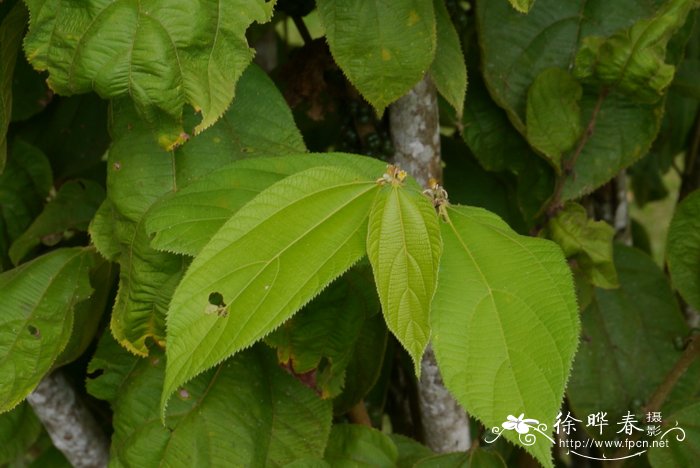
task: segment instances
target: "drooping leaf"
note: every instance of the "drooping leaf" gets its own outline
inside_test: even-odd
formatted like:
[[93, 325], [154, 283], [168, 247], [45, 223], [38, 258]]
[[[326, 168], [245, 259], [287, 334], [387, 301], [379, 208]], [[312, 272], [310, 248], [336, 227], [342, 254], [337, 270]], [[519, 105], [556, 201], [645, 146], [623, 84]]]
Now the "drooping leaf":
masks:
[[[598, 428], [590, 428], [591, 435], [605, 439], [614, 436], [619, 429], [615, 424], [627, 411], [644, 404], [664, 379], [683, 352], [674, 343], [686, 337], [689, 331], [664, 274], [648, 255], [635, 249], [621, 245], [615, 245], [615, 261], [621, 287], [613, 290], [595, 289], [592, 301], [581, 314], [583, 327], [581, 345], [575, 361], [571, 380], [567, 389], [568, 399], [572, 409], [579, 419], [585, 420], [585, 415], [607, 411], [610, 426], [603, 428], [602, 437]], [[682, 378], [667, 402], [682, 398], [688, 398], [697, 391], [698, 371], [697, 367]]]
[[432, 1], [398, 0], [318, 0], [317, 5], [320, 19], [325, 29], [326, 37], [333, 57], [352, 83], [375, 109], [381, 114], [388, 105], [408, 92], [423, 76], [434, 60], [436, 44], [436, 25]]
[[553, 165], [558, 168], [561, 166], [561, 158], [564, 153], [573, 148], [583, 131], [579, 106], [578, 102], [582, 95], [582, 89], [579, 83], [567, 72], [558, 68], [550, 68], [542, 71], [535, 79], [528, 91], [526, 115], [526, 135], [529, 142], [533, 147], [539, 150], [552, 161]]
[[398, 451], [395, 445], [387, 435], [375, 429], [363, 425], [345, 424], [333, 425], [325, 452], [324, 459], [333, 466], [365, 466], [394, 468], [398, 459]]
[[[260, 347], [244, 352], [200, 376], [179, 390], [173, 402], [164, 428], [159, 416], [158, 406], [165, 368], [164, 354], [154, 350], [148, 359], [137, 359], [128, 372], [124, 373], [123, 362], [134, 359], [122, 350], [104, 356], [109, 360], [103, 364], [91, 365], [93, 369], [102, 368], [105, 372], [93, 382], [93, 386], [105, 386], [99, 382], [108, 378], [110, 387], [116, 386], [116, 398], [113, 402], [115, 432], [112, 439], [111, 463], [117, 466], [152, 466], [160, 464], [179, 466], [281, 466], [302, 457], [321, 457], [332, 424], [330, 402], [324, 401], [277, 366], [271, 350]], [[113, 376], [109, 361], [116, 361], [117, 373]]]
[[347, 168], [329, 166], [309, 169], [283, 179], [258, 195], [228, 220], [196, 257], [173, 296], [167, 319], [168, 361], [162, 407], [178, 386], [236, 352], [249, 346], [276, 328], [364, 255], [367, 219], [373, 199], [378, 189], [377, 184], [361, 172]]
[[616, 288], [619, 284], [613, 260], [613, 240], [615, 233], [615, 229], [604, 221], [595, 221], [588, 218], [585, 208], [577, 203], [570, 202], [550, 220], [546, 227], [542, 230], [541, 234], [559, 244], [567, 258], [576, 261], [575, 268], [580, 269], [591, 284], [605, 289]]
[[40, 422], [29, 405], [25, 401], [7, 413], [0, 414], [0, 463], [9, 465], [22, 457], [39, 436], [42, 426]]
[[665, 62], [667, 44], [672, 35], [684, 25], [689, 14], [698, 4], [696, 0], [670, 0], [663, 3], [659, 10], [653, 16], [638, 21], [628, 28], [622, 29], [607, 37], [594, 35], [584, 37], [576, 57], [574, 72], [575, 76], [606, 86], [611, 86], [629, 96], [632, 100], [644, 102], [656, 102], [662, 97], [673, 78], [675, 70], [674, 66]]
[[[542, 70], [554, 67], [564, 70], [572, 69], [582, 38], [594, 35], [607, 36], [655, 13], [660, 1], [619, 0], [612, 9], [608, 3], [586, 2], [582, 0], [563, 2], [555, 0], [540, 0], [535, 8], [527, 15], [518, 14], [504, 2], [481, 0], [476, 9], [485, 81], [496, 102], [506, 110], [511, 121], [522, 134], [527, 134], [525, 125], [528, 90]], [[630, 165], [645, 154], [658, 131], [662, 112], [663, 101], [651, 104], [636, 102], [617, 90], [603, 91], [597, 86], [584, 86], [580, 104], [583, 126], [592, 130], [580, 150], [575, 147], [561, 159], [573, 166], [573, 175], [567, 178], [562, 195], [563, 200], [574, 199], [592, 191], [614, 176], [621, 169]]]
[[203, 116], [195, 129], [196, 134], [209, 127], [220, 118], [233, 99], [236, 82], [253, 57], [245, 37], [246, 28], [253, 22], [265, 22], [270, 19], [273, 3], [264, 0], [187, 2], [175, 0], [134, 2], [127, 0], [108, 2], [93, 0], [82, 2], [28, 0], [30, 27], [25, 43], [25, 49], [32, 65], [39, 70], [48, 70], [50, 87], [57, 92], [65, 95], [95, 91], [105, 98], [130, 97], [144, 120], [154, 127], [161, 146], [171, 148], [184, 141], [182, 118], [183, 107], [188, 103]]
[[[431, 321], [433, 332], [432, 342], [446, 387], [469, 413], [484, 422], [487, 427], [500, 426], [508, 415], [521, 414], [548, 424], [553, 421], [560, 407], [577, 344], [579, 324], [571, 274], [559, 248], [553, 242], [518, 235], [496, 216], [482, 209], [466, 207], [450, 207], [447, 211], [449, 220], [441, 224], [444, 252], [441, 262], [437, 290], [432, 306]], [[535, 444], [525, 448], [545, 466], [551, 466], [550, 441], [539, 435]], [[520, 443], [511, 431], [504, 431], [504, 436], [515, 443]]]
[[7, 131], [12, 115], [12, 88], [13, 76], [18, 53], [21, 48], [21, 40], [26, 26], [27, 14], [26, 8], [22, 2], [17, 2], [9, 13], [1, 19], [0, 26], [0, 175], [5, 167], [7, 156]]
[[[379, 303], [376, 296], [369, 268], [357, 267], [347, 272], [343, 277], [333, 284], [297, 314], [266, 338], [266, 342], [276, 348], [279, 362], [290, 367], [295, 374], [304, 374], [313, 373], [314, 385], [323, 398], [334, 398], [344, 387], [347, 368], [353, 356], [357, 344], [362, 344], [363, 339], [362, 332], [366, 330], [366, 324], [374, 315], [379, 313]], [[376, 360], [376, 355], [371, 358]]]
[[51, 168], [47, 159], [41, 152], [34, 147], [20, 140], [15, 140], [12, 145], [7, 166], [0, 176], [0, 270], [11, 266], [8, 255], [11, 243], [22, 234], [41, 210], [44, 200], [52, 186], [52, 177]]
[[695, 191], [684, 199], [677, 207], [669, 229], [666, 250], [666, 259], [674, 287], [679, 291], [683, 298], [697, 310], [700, 310], [700, 191]]
[[467, 73], [465, 61], [458, 34], [451, 20], [445, 4], [442, 0], [433, 0], [433, 6], [435, 11], [437, 34], [435, 57], [430, 69], [430, 73], [437, 89], [456, 111], [458, 119], [462, 116], [467, 85]]
[[700, 403], [695, 403], [669, 415], [663, 415], [663, 423], [661, 427], [662, 435], [656, 439], [666, 441], [669, 446], [652, 446], [648, 452], [648, 460], [653, 468], [672, 468], [686, 466], [693, 466], [697, 461], [700, 450]]
[[[327, 165], [339, 165], [360, 168], [368, 163], [367, 158], [359, 158], [355, 155], [331, 154], [322, 155], [294, 155], [272, 158], [258, 158], [238, 161], [210, 173], [169, 197], [164, 198], [154, 205], [149, 212], [146, 221], [147, 231], [154, 236], [151, 243], [154, 248], [193, 256], [197, 254], [223, 224], [237, 211], [259, 193], [274, 183], [292, 174], [309, 168]], [[383, 164], [377, 163], [372, 166], [375, 170], [369, 177], [381, 172]]]
[[32, 261], [0, 274], [0, 377], [0, 412], [9, 411], [27, 396], [51, 368], [55, 360], [69, 341], [73, 324], [74, 306], [90, 296], [92, 289], [89, 282], [88, 271], [94, 260], [92, 251], [81, 248], [68, 248], [55, 250]]
[[13, 242], [9, 251], [9, 255], [14, 264], [18, 264], [34, 247], [40, 244], [51, 246], [61, 241], [65, 232], [74, 230], [83, 231], [87, 230], [88, 225], [104, 198], [105, 194], [104, 189], [97, 183], [87, 180], [69, 181], [61, 187], [55, 197], [44, 208], [25, 232]]
[[367, 254], [371, 263], [384, 316], [389, 329], [398, 339], [413, 359], [417, 375], [420, 375], [420, 360], [430, 338], [430, 305], [436, 288], [437, 274], [442, 248], [438, 218], [430, 201], [420, 192], [396, 183], [384, 185], [379, 192], [370, 213], [367, 238]]

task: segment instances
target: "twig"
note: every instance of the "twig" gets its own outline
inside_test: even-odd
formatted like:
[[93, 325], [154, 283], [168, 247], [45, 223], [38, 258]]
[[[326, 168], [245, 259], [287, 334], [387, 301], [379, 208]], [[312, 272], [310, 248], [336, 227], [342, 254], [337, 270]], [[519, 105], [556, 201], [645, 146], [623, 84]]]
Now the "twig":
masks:
[[372, 428], [372, 423], [366, 408], [364, 401], [360, 401], [348, 411], [348, 417], [352, 423], [364, 425]]

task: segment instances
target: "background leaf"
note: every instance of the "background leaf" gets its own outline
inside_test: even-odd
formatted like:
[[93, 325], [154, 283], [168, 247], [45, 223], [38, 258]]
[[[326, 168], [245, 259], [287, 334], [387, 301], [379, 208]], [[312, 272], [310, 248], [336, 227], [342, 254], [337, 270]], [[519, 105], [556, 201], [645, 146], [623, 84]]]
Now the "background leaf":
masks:
[[[559, 410], [576, 348], [579, 329], [576, 303], [571, 275], [560, 249], [549, 241], [517, 235], [498, 217], [482, 209], [466, 207], [451, 207], [447, 210], [450, 220], [441, 224], [444, 249], [431, 316], [433, 332], [432, 342], [446, 387], [469, 413], [483, 422], [486, 427], [500, 426], [507, 416], [521, 413], [550, 425]], [[543, 466], [552, 466], [549, 441], [539, 436], [535, 445], [526, 448]], [[517, 444], [517, 437], [505, 430], [504, 436]]]
[[697, 310], [700, 310], [700, 191], [696, 191], [684, 199], [677, 207], [669, 229], [666, 250], [666, 259], [674, 287], [678, 289], [683, 298]]
[[25, 401], [7, 413], [0, 414], [0, 463], [5, 464], [9, 464], [17, 460], [22, 458], [31, 445], [36, 441], [40, 434], [42, 429], [41, 423], [35, 415], [31, 407]]
[[80, 248], [56, 250], [18, 267], [0, 274], [0, 377], [0, 412], [8, 411], [14, 407], [30, 393], [52, 366], [55, 360], [69, 341], [74, 319], [73, 315], [76, 304], [88, 298], [92, 292], [87, 273], [94, 260], [92, 251]]
[[388, 327], [412, 357], [417, 375], [420, 375], [420, 365], [421, 357], [430, 338], [430, 306], [436, 287], [438, 265], [442, 251], [442, 244], [437, 216], [431, 203], [421, 192], [393, 184], [382, 187], [378, 194], [369, 217], [367, 240], [367, 253], [371, 264], [385, 319]]
[[670, 432], [663, 440], [669, 440], [669, 447], [653, 447], [648, 450], [648, 458], [650, 463], [653, 468], [669, 468], [681, 466], [692, 466], [697, 459], [697, 455], [700, 451], [700, 425], [698, 422], [700, 419], [700, 403], [695, 403], [676, 412], [668, 416], [664, 416], [664, 424], [660, 427], [663, 432], [673, 427], [677, 424], [685, 433], [685, 439], [679, 442], [676, 437], [681, 435], [675, 430]]
[[94, 0], [77, 4], [59, 1], [29, 0], [30, 28], [25, 41], [25, 49], [31, 63], [39, 70], [48, 70], [50, 88], [63, 95], [94, 91], [106, 98], [130, 97], [144, 120], [156, 129], [160, 146], [171, 148], [183, 142], [182, 108], [188, 103], [202, 115], [194, 133], [200, 133], [219, 119], [233, 99], [236, 82], [253, 57], [244, 34], [250, 23], [269, 21], [273, 5], [262, 0], [210, 1], [194, 3], [171, 0], [161, 2], [149, 1], [135, 4], [126, 0], [105, 3]]
[[430, 73], [439, 92], [450, 104], [456, 111], [458, 118], [462, 116], [467, 85], [467, 70], [459, 36], [451, 20], [445, 4], [442, 0], [434, 0], [433, 5], [435, 12], [437, 35], [435, 58], [430, 69]]
[[434, 60], [436, 43], [436, 27], [432, 1], [400, 0], [318, 0], [317, 5], [320, 19], [325, 29], [327, 41], [333, 57], [350, 81], [376, 110], [381, 114], [388, 105], [402, 96], [421, 79]]
[[177, 387], [199, 373], [263, 337], [282, 323], [364, 255], [367, 217], [378, 186], [360, 172], [341, 167], [317, 167], [289, 176], [261, 193], [228, 220], [196, 257], [174, 294], [168, 314], [168, 365], [162, 407]]
[[398, 451], [395, 445], [388, 436], [377, 430], [366, 426], [350, 424], [338, 424], [333, 426], [325, 452], [325, 460], [333, 466], [354, 466], [395, 467], [398, 459]]

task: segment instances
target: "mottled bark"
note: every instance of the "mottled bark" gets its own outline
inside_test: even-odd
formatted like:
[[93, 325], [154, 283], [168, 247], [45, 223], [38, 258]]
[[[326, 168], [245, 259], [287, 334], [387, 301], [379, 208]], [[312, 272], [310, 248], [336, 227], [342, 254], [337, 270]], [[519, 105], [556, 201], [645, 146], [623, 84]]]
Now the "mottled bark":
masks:
[[78, 398], [74, 390], [60, 372], [56, 372], [45, 377], [27, 399], [36, 414], [43, 424], [57, 449], [61, 451], [72, 465], [76, 467], [104, 467], [108, 465], [109, 448], [108, 441], [90, 413], [84, 405]]
[[[427, 75], [406, 95], [390, 106], [389, 113], [392, 139], [395, 150], [394, 163], [411, 174], [424, 187], [428, 187], [430, 179], [441, 180], [442, 172], [440, 153], [439, 117], [436, 89]], [[431, 345], [429, 345], [422, 359], [422, 372], [418, 388], [422, 427], [426, 444], [435, 452], [442, 453], [467, 450], [471, 444], [469, 429], [469, 419], [466, 413], [452, 397], [444, 386]]]

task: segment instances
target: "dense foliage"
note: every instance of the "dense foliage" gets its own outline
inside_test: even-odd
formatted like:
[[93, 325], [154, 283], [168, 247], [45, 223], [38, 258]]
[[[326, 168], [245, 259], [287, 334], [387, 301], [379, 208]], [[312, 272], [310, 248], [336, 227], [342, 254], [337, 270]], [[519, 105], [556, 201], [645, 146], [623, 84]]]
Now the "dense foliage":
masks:
[[[48, 373], [59, 369], [71, 379], [111, 440], [110, 457], [113, 466], [354, 466], [519, 466], [533, 459], [546, 467], [580, 462], [560, 441], [620, 440], [619, 420], [661, 412], [660, 429], [683, 426], [686, 439], [640, 454], [652, 467], [689, 466], [700, 449], [700, 377], [698, 323], [700, 299], [700, 25], [696, 25], [698, 0], [474, 0], [205, 0], [9, 0], [0, 5], [0, 464], [66, 464], [25, 400]], [[388, 109], [428, 74], [438, 92], [444, 179], [423, 187], [392, 161], [393, 149]], [[473, 448], [467, 453], [436, 454], [424, 446], [416, 390], [426, 347], [433, 349], [446, 387], [471, 416]], [[633, 452], [600, 445], [582, 451], [587, 459], [623, 458]], [[609, 427], [589, 425], [591, 414], [605, 412]], [[564, 414], [579, 421], [572, 432], [559, 430]], [[666, 207], [651, 218], [643, 211], [661, 203]], [[662, 432], [637, 437], [652, 440]]]

